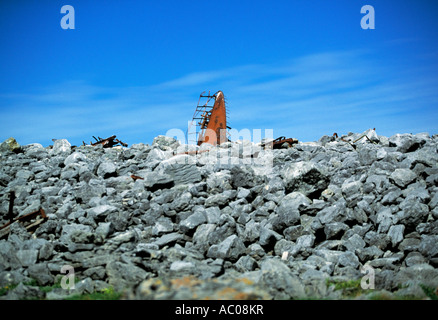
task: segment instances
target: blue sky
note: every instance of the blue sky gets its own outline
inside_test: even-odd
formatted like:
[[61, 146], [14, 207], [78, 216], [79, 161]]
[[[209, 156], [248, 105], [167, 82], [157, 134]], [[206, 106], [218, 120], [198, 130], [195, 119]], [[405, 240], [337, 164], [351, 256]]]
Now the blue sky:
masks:
[[[21, 144], [40, 143], [46, 146], [52, 144], [52, 139], [66, 138], [74, 145], [91, 142], [93, 135], [105, 138], [113, 135], [130, 145], [136, 143], [151, 143], [154, 137], [175, 128], [184, 131], [192, 117], [201, 92], [222, 90], [226, 96], [229, 113], [229, 125], [236, 130], [274, 129], [274, 137], [285, 136], [305, 141], [316, 141], [324, 134], [359, 132], [375, 127], [378, 134], [388, 136], [398, 133], [438, 132], [438, 1], [344, 0], [200, 1], [194, 0], [126, 1], [22, 0], [24, 1], [0, 1], [0, 142], [12, 136]], [[360, 23], [363, 16], [360, 11], [363, 5], [372, 5], [375, 10], [375, 30], [362, 30]], [[72, 5], [75, 11], [75, 29], [62, 30], [60, 22], [64, 14], [60, 13], [62, 5]]]

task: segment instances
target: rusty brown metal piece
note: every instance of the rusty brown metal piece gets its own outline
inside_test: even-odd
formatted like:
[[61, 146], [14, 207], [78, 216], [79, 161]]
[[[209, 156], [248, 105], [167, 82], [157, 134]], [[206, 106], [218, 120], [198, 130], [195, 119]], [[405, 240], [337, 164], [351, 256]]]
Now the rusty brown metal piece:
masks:
[[377, 143], [373, 141], [365, 134], [363, 135], [360, 136], [360, 137], [353, 141], [350, 141], [342, 137], [341, 136], [340, 140], [349, 144], [356, 150], [356, 142], [357, 142], [362, 139], [365, 138], [370, 142], [377, 145]]
[[[93, 138], [97, 141], [95, 142], [90, 142], [90, 145], [94, 146], [99, 145], [103, 145], [104, 148], [110, 148], [115, 146], [118, 144], [122, 145], [122, 146], [126, 147], [129, 145], [125, 143], [117, 139], [116, 140], [116, 135], [114, 135], [108, 138], [104, 139], [103, 139], [99, 137], [97, 138], [93, 136]], [[84, 141], [83, 143], [84, 147], [86, 145]]]
[[133, 175], [131, 175], [131, 178], [135, 181], [141, 179], [139, 180], [143, 180], [145, 179], [139, 176]]
[[[47, 217], [44, 210], [41, 207], [40, 209], [34, 212], [21, 216], [17, 217], [17, 218], [10, 221], [4, 225], [0, 227], [0, 238], [2, 238], [9, 234], [10, 230], [9, 226], [14, 223], [16, 222], [20, 222], [24, 224], [25, 229], [29, 231], [40, 224], [46, 221]], [[41, 219], [36, 219], [39, 216], [41, 216]], [[32, 222], [33, 219], [37, 220]]]
[[[222, 91], [218, 91], [211, 96], [210, 92], [206, 95], [205, 92], [201, 93], [195, 113], [193, 117], [193, 121], [196, 121], [196, 128], [197, 126], [196, 134], [197, 144], [198, 146], [204, 143], [208, 143], [212, 145], [218, 145], [229, 140], [227, 134], [227, 113], [225, 101], [225, 97]], [[202, 98], [203, 103], [200, 102]], [[214, 105], [211, 105], [212, 101]]]
[[15, 197], [15, 193], [16, 192], [12, 191], [10, 193], [10, 198], [8, 214], [8, 218], [10, 223], [13, 223], [13, 209]]
[[289, 148], [298, 143], [298, 140], [293, 138], [287, 138], [283, 136], [273, 139], [275, 140], [266, 143], [262, 143], [261, 146], [264, 148], [269, 147], [267, 148], [274, 149], [281, 149], [286, 143], [287, 148]]
[[[22, 216], [20, 216], [14, 219], [13, 214], [13, 209], [15, 197], [15, 192], [11, 190], [10, 195], [10, 201], [9, 205], [8, 216], [9, 222], [4, 225], [0, 227], [0, 238], [2, 238], [8, 234], [9, 234], [10, 230], [9, 226], [16, 222], [28, 223], [24, 227], [28, 230], [34, 227], [47, 220], [47, 217], [44, 210], [41, 208], [38, 210]], [[31, 220], [37, 217], [39, 215], [41, 215], [42, 219], [37, 220], [33, 222]]]

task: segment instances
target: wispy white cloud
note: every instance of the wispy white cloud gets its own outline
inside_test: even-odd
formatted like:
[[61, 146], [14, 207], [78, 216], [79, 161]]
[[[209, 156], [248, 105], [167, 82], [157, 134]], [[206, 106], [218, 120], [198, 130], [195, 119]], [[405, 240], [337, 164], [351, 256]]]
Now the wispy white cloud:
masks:
[[[313, 54], [273, 64], [246, 65], [219, 70], [209, 70], [187, 74], [179, 78], [148, 86], [126, 87], [105, 87], [79, 81], [72, 81], [45, 88], [35, 88], [32, 92], [14, 93], [0, 93], [0, 123], [2, 140], [14, 135], [22, 144], [38, 142], [48, 145], [52, 138], [66, 138], [77, 144], [90, 139], [92, 135], [101, 136], [117, 134], [120, 139], [131, 144], [141, 142], [150, 143], [155, 135], [162, 134], [173, 128], [185, 129], [194, 111], [200, 93], [205, 90], [222, 90], [227, 96], [231, 127], [238, 129], [274, 129], [274, 134], [291, 136], [306, 141], [318, 139], [322, 134], [342, 133], [365, 130], [371, 127], [378, 127], [378, 133], [387, 135], [418, 130], [437, 132], [438, 127], [429, 120], [437, 116], [438, 96], [436, 89], [438, 82], [434, 74], [419, 66], [402, 67], [373, 60], [373, 53], [367, 50], [351, 50]], [[424, 126], [406, 121], [406, 116], [424, 122]]]

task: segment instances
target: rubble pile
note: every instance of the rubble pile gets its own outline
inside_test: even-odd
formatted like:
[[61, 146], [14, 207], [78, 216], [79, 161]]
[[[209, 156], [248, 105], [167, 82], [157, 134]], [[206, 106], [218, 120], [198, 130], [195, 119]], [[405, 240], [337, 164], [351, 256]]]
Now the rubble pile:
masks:
[[[13, 215], [19, 217], [43, 209], [47, 218], [30, 231], [18, 220], [0, 230], [0, 289], [15, 285], [13, 289], [3, 291], [0, 299], [62, 299], [75, 294], [91, 293], [111, 287], [127, 299], [294, 299], [318, 298], [339, 299], [346, 297], [348, 288], [337, 288], [334, 283], [363, 283], [364, 269], [373, 271], [374, 289], [360, 289], [355, 297], [367, 299], [378, 293], [388, 296], [428, 298], [427, 291], [438, 289], [438, 137], [427, 134], [397, 134], [391, 137], [380, 136], [372, 129], [364, 133], [322, 137], [316, 142], [294, 144], [292, 148], [269, 150], [249, 141], [228, 142], [221, 145], [185, 146], [172, 138], [158, 136], [151, 145], [138, 144], [127, 147], [105, 148], [101, 145], [72, 147], [66, 139], [56, 140], [51, 148], [36, 144], [20, 146], [13, 138], [0, 144], [0, 227], [9, 223], [10, 194], [14, 191]], [[60, 272], [65, 265], [73, 268], [76, 281], [75, 289], [65, 289], [54, 286], [67, 274]], [[50, 291], [40, 289], [49, 286], [55, 287]]]

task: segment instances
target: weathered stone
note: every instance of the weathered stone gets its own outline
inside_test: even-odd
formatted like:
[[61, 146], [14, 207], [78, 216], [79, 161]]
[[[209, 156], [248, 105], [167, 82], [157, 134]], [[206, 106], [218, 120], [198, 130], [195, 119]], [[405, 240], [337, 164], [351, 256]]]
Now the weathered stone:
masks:
[[235, 196], [236, 195], [236, 191], [232, 190], [227, 190], [222, 193], [214, 195], [212, 195], [206, 199], [205, 204], [206, 207], [219, 206], [219, 207], [224, 206], [230, 202]]
[[306, 234], [308, 235], [303, 235], [298, 238], [296, 242], [296, 245], [300, 247], [301, 249], [308, 248], [312, 248], [314, 244], [315, 240], [316, 237], [312, 234]]
[[261, 227], [260, 229], [260, 233], [259, 244], [263, 247], [273, 247], [277, 241], [281, 239], [282, 238], [279, 234], [272, 230], [265, 227]]
[[324, 232], [326, 236], [326, 239], [340, 239], [345, 231], [348, 230], [348, 226], [345, 224], [341, 222], [332, 222], [324, 225]]
[[418, 252], [410, 252], [406, 257], [404, 261], [407, 267], [409, 267], [418, 264], [422, 264], [427, 263], [425, 257]]
[[102, 162], [99, 166], [97, 170], [97, 175], [105, 179], [117, 176], [117, 169], [116, 165], [112, 162], [106, 161], [107, 162]]
[[396, 291], [398, 295], [411, 295], [413, 294], [417, 297], [422, 298], [426, 298], [425, 294], [421, 287], [425, 285], [430, 288], [434, 288], [438, 287], [438, 270], [434, 268], [428, 264], [415, 264], [415, 265], [402, 269], [395, 276], [393, 280], [395, 286], [401, 287], [404, 289]]
[[288, 190], [293, 191], [299, 191], [305, 195], [311, 197], [318, 196], [322, 191], [326, 189], [329, 183], [329, 177], [327, 172], [325, 168], [312, 162], [300, 161], [301, 162], [292, 163], [287, 166], [282, 173], [283, 178], [286, 186]]
[[354, 197], [358, 197], [360, 195], [361, 191], [360, 191], [362, 184], [363, 183], [359, 181], [355, 181], [345, 180], [341, 188], [343, 194], [346, 199], [350, 199]]
[[30, 266], [27, 270], [30, 277], [31, 277], [37, 281], [39, 286], [45, 286], [49, 285], [53, 283], [54, 279], [53, 275], [50, 273], [46, 263], [37, 263], [39, 264], [34, 264]]
[[395, 225], [391, 226], [388, 232], [388, 236], [390, 239], [393, 247], [394, 247], [403, 240], [403, 235], [405, 228], [405, 226], [403, 225]]
[[88, 159], [87, 158], [83, 153], [79, 152], [74, 152], [68, 156], [64, 161], [64, 165], [67, 166], [71, 164], [80, 162], [84, 162]]
[[183, 235], [179, 233], [175, 232], [167, 234], [166, 234], [162, 236], [153, 243], [157, 245], [160, 247], [174, 243], [182, 239], [183, 237]]
[[296, 226], [291, 226], [287, 228], [283, 231], [283, 234], [286, 240], [294, 241], [303, 234], [303, 231], [304, 229], [302, 225], [298, 225]]
[[344, 242], [344, 246], [348, 249], [347, 250], [353, 252], [351, 253], [355, 253], [360, 250], [364, 248], [366, 244], [362, 237], [357, 234], [354, 234]]
[[262, 261], [260, 266], [261, 270], [261, 277], [258, 283], [265, 285], [273, 296], [278, 299], [284, 298], [288, 299], [293, 298], [297, 299], [305, 297], [305, 291], [303, 285], [297, 276], [292, 273], [285, 263], [280, 260], [272, 258], [267, 259]]
[[389, 146], [392, 147], [396, 147], [398, 151], [399, 151], [403, 153], [416, 151], [419, 148], [425, 143], [425, 140], [418, 137], [416, 137], [410, 134], [398, 134], [391, 136], [389, 139]]
[[62, 230], [61, 235], [59, 240], [67, 244], [71, 242], [71, 236], [76, 232], [80, 231], [92, 233], [92, 229], [91, 227], [87, 225], [77, 224], [67, 224], [62, 227]]
[[391, 208], [386, 207], [382, 207], [382, 209], [377, 213], [377, 217], [376, 221], [379, 226], [378, 228], [378, 232], [380, 233], [384, 233], [388, 232], [389, 228], [396, 223], [398, 222], [399, 216], [393, 214]]
[[286, 227], [293, 226], [299, 222], [300, 218], [300, 211], [304, 210], [307, 207], [313, 202], [303, 194], [299, 192], [292, 192], [284, 197], [276, 208], [274, 212], [278, 214], [278, 225], [274, 225], [274, 230], [281, 230]]
[[409, 230], [413, 229], [417, 226], [422, 222], [426, 221], [429, 211], [429, 207], [425, 204], [418, 202], [420, 201], [405, 200], [400, 204], [401, 211], [397, 212], [397, 216], [399, 223], [404, 224]]
[[337, 263], [341, 266], [343, 267], [347, 267], [349, 266], [354, 268], [355, 270], [359, 265], [359, 260], [357, 256], [352, 252], [350, 251], [346, 251], [348, 252], [344, 252], [339, 255]]
[[100, 205], [96, 207], [94, 207], [92, 208], [87, 211], [89, 216], [96, 220], [103, 220], [110, 214], [118, 210], [117, 209], [117, 208], [111, 205]]
[[390, 176], [390, 181], [392, 181], [398, 186], [402, 188], [406, 187], [409, 184], [413, 182], [416, 178], [416, 174], [412, 171], [408, 169], [401, 168], [397, 168]]
[[385, 195], [380, 202], [384, 205], [390, 205], [395, 204], [397, 203], [397, 199], [402, 195], [402, 193], [400, 189], [396, 189], [396, 190], [391, 191], [386, 194]]
[[52, 153], [55, 154], [66, 153], [70, 153], [71, 151], [71, 144], [65, 139], [59, 139], [55, 141], [52, 149]]
[[253, 271], [257, 266], [258, 265], [256, 260], [253, 257], [245, 255], [245, 256], [240, 257], [238, 261], [235, 264], [236, 269], [241, 272]]
[[189, 271], [194, 269], [195, 267], [195, 266], [192, 262], [180, 261], [174, 261], [170, 266], [170, 270], [178, 272], [179, 271]]
[[366, 247], [362, 249], [356, 249], [356, 253], [360, 260], [360, 261], [365, 262], [379, 258], [383, 256], [384, 252], [377, 247], [373, 245], [372, 246]]
[[191, 202], [192, 198], [193, 198], [191, 193], [189, 192], [184, 192], [174, 200], [171, 207], [172, 207], [172, 209], [178, 211], [176, 212], [184, 211], [188, 208]]
[[161, 135], [160, 135], [156, 137], [155, 137], [152, 144], [153, 147], [158, 147], [162, 149], [163, 150], [171, 150], [175, 149], [180, 146], [180, 144], [177, 140], [172, 137], [165, 136]]
[[26, 250], [27, 249], [23, 249], [17, 251], [16, 255], [21, 265], [27, 267], [34, 265], [37, 261], [38, 257], [38, 250], [34, 249], [30, 249]]
[[111, 222], [100, 222], [95, 231], [97, 237], [101, 237], [103, 241], [104, 240], [109, 237], [114, 230], [113, 226]]
[[12, 152], [16, 153], [21, 152], [22, 148], [18, 142], [12, 137], [10, 137], [0, 144], [0, 154], [3, 153], [8, 152]]
[[419, 245], [419, 251], [426, 257], [432, 258], [434, 257], [438, 257], [438, 245], [437, 247], [438, 239], [438, 235], [422, 235], [420, 244]]
[[152, 234], [155, 235], [161, 235], [167, 233], [173, 232], [174, 230], [174, 224], [170, 218], [166, 217], [161, 217], [156, 221], [154, 226], [152, 229]]
[[143, 280], [149, 277], [149, 273], [141, 268], [134, 265], [130, 263], [122, 263], [124, 262], [114, 260], [110, 262], [106, 265], [106, 271], [108, 278], [108, 283], [113, 286], [115, 290], [123, 290], [135, 284], [139, 283]]
[[317, 213], [316, 217], [322, 225], [325, 225], [334, 222], [343, 222], [344, 218], [345, 208], [345, 202], [339, 201], [329, 207], [327, 207]]
[[201, 210], [197, 210], [191, 215], [179, 223], [179, 228], [182, 232], [186, 233], [192, 230], [193, 230], [200, 225], [204, 223], [207, 223], [207, 219], [204, 212]]
[[189, 164], [177, 163], [167, 167], [164, 171], [167, 175], [168, 174], [175, 183], [176, 184], [182, 184], [186, 185], [189, 184], [196, 183], [202, 180], [201, 171], [193, 164]]
[[228, 259], [232, 261], [237, 261], [239, 257], [245, 253], [246, 248], [242, 241], [235, 235], [231, 235], [219, 244], [217, 245], [212, 245], [209, 249], [207, 253], [207, 257], [224, 259]]
[[197, 227], [195, 232], [193, 236], [193, 240], [194, 246], [200, 250], [203, 253], [208, 250], [209, 246], [209, 235], [215, 230], [216, 226], [215, 224], [202, 224]]

